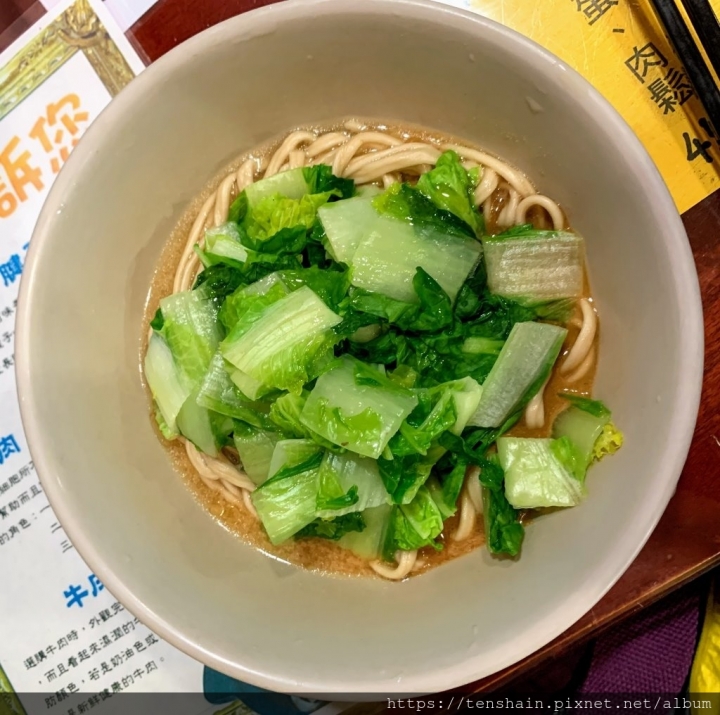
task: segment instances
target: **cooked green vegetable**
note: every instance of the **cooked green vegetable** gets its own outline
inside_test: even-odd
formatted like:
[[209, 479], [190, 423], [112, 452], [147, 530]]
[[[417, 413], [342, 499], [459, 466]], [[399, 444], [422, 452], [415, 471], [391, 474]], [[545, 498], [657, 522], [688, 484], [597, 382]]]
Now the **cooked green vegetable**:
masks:
[[252, 493], [252, 502], [272, 543], [279, 544], [286, 540], [315, 520], [318, 485], [317, 468], [312, 468], [300, 472], [287, 478], [264, 484]]
[[417, 403], [417, 397], [409, 391], [394, 383], [381, 373], [352, 358], [344, 357], [318, 379], [303, 408], [300, 419], [305, 426], [336, 445], [368, 457], [377, 458], [382, 454], [388, 442]]
[[207, 372], [201, 384], [196, 400], [199, 405], [213, 411], [258, 427], [264, 426], [267, 422], [263, 415], [270, 409], [252, 402], [249, 398], [245, 396], [232, 380], [230, 372], [231, 368], [226, 364], [219, 350], [213, 357]]
[[443, 530], [443, 517], [429, 490], [422, 486], [413, 500], [407, 504], [394, 507], [384, 549], [386, 557], [390, 557], [396, 550], [414, 550], [428, 545], [439, 551], [443, 546], [434, 542]]
[[147, 381], [163, 419], [166, 437], [177, 436], [177, 417], [183, 405], [191, 393], [189, 382], [181, 372], [173, 357], [172, 352], [163, 338], [155, 332], [150, 337], [144, 363], [145, 375]]
[[613, 454], [622, 446], [624, 440], [623, 433], [611, 422], [603, 426], [603, 430], [598, 438], [593, 448], [593, 459], [599, 460], [608, 455]]
[[582, 481], [574, 474], [576, 464], [571, 442], [566, 437], [559, 440], [501, 437], [497, 442], [500, 463], [505, 473], [505, 493], [509, 502], [514, 508], [567, 507], [579, 504], [585, 493]]
[[353, 532], [363, 532], [366, 527], [365, 520], [360, 512], [354, 512], [328, 519], [318, 518], [306, 526], [296, 533], [295, 538], [298, 539], [316, 537], [336, 541], [340, 539], [344, 536]]
[[234, 431], [234, 444], [240, 458], [244, 470], [256, 485], [262, 484], [269, 476], [271, 461], [279, 435], [275, 432], [268, 431], [242, 423], [236, 423]]
[[[271, 177], [257, 181], [249, 185], [245, 190], [235, 201], [231, 209], [231, 217], [236, 221], [243, 218], [245, 211], [237, 210], [237, 205], [242, 205], [243, 201], [240, 197], [244, 194], [247, 207], [254, 208], [264, 199], [277, 195], [292, 199], [300, 199], [309, 193], [309, 187], [302, 168], [298, 168], [276, 174]], [[238, 213], [241, 215], [233, 215]]]
[[327, 518], [357, 511], [358, 512], [390, 503], [390, 498], [380, 477], [378, 466], [375, 460], [358, 456], [351, 453], [347, 453], [339, 455], [328, 452], [325, 456], [321, 469], [321, 478], [326, 474], [331, 476], [338, 486], [341, 494], [347, 494], [355, 487], [357, 491], [357, 499], [353, 503], [341, 504], [334, 508], [318, 509], [319, 516]]
[[409, 223], [381, 215], [358, 245], [352, 260], [352, 284], [360, 288], [385, 295], [396, 300], [411, 303], [418, 302], [418, 297], [413, 286], [413, 279], [419, 267], [432, 277], [453, 300], [479, 259], [482, 251], [481, 244], [473, 238], [443, 233], [434, 227], [427, 231], [419, 232]]
[[476, 235], [481, 235], [482, 219], [475, 206], [473, 194], [475, 183], [470, 175], [463, 166], [458, 155], [453, 151], [447, 151], [438, 160], [434, 169], [422, 175], [418, 181], [416, 188], [438, 207], [453, 214], [466, 223]]
[[[453, 213], [438, 205], [416, 187], [398, 183], [393, 185], [381, 195], [373, 199], [373, 205], [377, 212], [384, 216], [390, 217], [401, 221], [413, 227], [417, 233], [426, 235], [435, 234], [449, 235], [460, 237], [474, 237], [475, 233], [472, 227]], [[441, 193], [436, 191], [436, 198]], [[425, 189], [431, 191], [430, 186]]]
[[510, 236], [505, 235], [482, 238], [488, 278], [488, 286], [492, 293], [533, 304], [538, 302], [581, 297], [584, 277], [584, 243], [582, 238], [570, 232], [552, 232], [551, 236], [543, 232], [528, 232], [522, 235]]
[[494, 554], [514, 557], [519, 555], [525, 533], [524, 528], [519, 520], [519, 513], [509, 502], [505, 494], [504, 473], [496, 458], [482, 461], [480, 475], [480, 480], [482, 485], [483, 513], [484, 527], [489, 551]]
[[610, 422], [610, 413], [607, 411], [599, 415], [591, 413], [576, 406], [572, 406], [558, 415], [553, 426], [553, 437], [558, 438], [565, 438], [571, 441], [575, 447], [585, 469], [589, 466], [593, 458], [593, 449], [604, 428]]
[[205, 267], [224, 263], [234, 267], [241, 268], [243, 263], [248, 259], [248, 250], [242, 245], [240, 232], [236, 223], [229, 222], [221, 226], [209, 229], [205, 233], [205, 244], [204, 249], [195, 248]]
[[611, 412], [602, 402], [569, 393], [561, 393], [561, 397], [569, 401], [572, 406], [558, 415], [553, 426], [553, 436], [557, 438], [567, 438], [571, 443], [579, 462], [582, 466], [582, 479], [591, 463], [617, 451], [623, 444], [623, 435], [611, 421]]
[[373, 194], [365, 195], [343, 201], [339, 201], [322, 206], [318, 211], [318, 215], [322, 224], [327, 240], [327, 247], [334, 260], [343, 263], [350, 264], [358, 245], [377, 219], [379, 215], [372, 206]]
[[519, 412], [536, 393], [545, 382], [558, 356], [567, 332], [564, 328], [549, 324], [524, 322], [514, 326], [483, 386], [482, 396], [477, 410], [470, 420], [470, 424], [482, 427], [498, 427], [514, 414]]
[[525, 536], [520, 510], [577, 505], [584, 496], [587, 470], [593, 462], [617, 450], [624, 440], [604, 403], [563, 391], [567, 406], [555, 419], [551, 438], [520, 438], [505, 434], [521, 419], [524, 408], [547, 381], [568, 334], [565, 327], [584, 285], [583, 239], [568, 231], [538, 230], [528, 223], [489, 237], [474, 197], [482, 169], [466, 170], [458, 153], [447, 151], [414, 183], [398, 181], [385, 190], [333, 175], [331, 167], [322, 164], [281, 172], [248, 185], [231, 204], [227, 223], [205, 230], [203, 247], [194, 247], [203, 267], [192, 289], [163, 298], [153, 318], [144, 365], [159, 430], [168, 440], [182, 436], [212, 458], [225, 450], [256, 485], [250, 499], [272, 544], [291, 539], [325, 539], [366, 559], [395, 560], [397, 552], [443, 548], [444, 522], [457, 514], [467, 479], [479, 479], [486, 546], [492, 555], [517, 557]]
[[341, 318], [330, 310], [312, 290], [305, 286], [269, 305], [256, 305], [262, 302], [262, 297], [249, 298], [247, 308], [220, 347], [223, 357], [237, 369], [268, 387], [298, 391], [311, 379], [317, 375], [332, 355], [332, 348], [338, 338], [331, 328], [341, 322]]
[[340, 546], [349, 550], [361, 557], [369, 560], [376, 559], [382, 556], [393, 507], [387, 505], [364, 509], [362, 517], [366, 527], [361, 531], [349, 531], [340, 538]]

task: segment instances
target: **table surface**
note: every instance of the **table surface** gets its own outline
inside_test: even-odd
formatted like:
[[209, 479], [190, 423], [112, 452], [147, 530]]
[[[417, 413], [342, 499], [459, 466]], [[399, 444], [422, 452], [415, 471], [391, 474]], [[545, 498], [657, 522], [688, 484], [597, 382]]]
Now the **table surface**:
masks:
[[[560, 656], [619, 620], [639, 610], [720, 563], [720, 195], [718, 191], [684, 214], [683, 219], [694, 255], [700, 281], [705, 318], [705, 376], [698, 423], [687, 462], [674, 495], [657, 527], [635, 561], [617, 583], [595, 607], [572, 627], [546, 646], [522, 661], [471, 686], [475, 692], [489, 692], [505, 685], [551, 658]], [[153, 61], [184, 40], [225, 19], [277, 0], [160, 0], [126, 34], [137, 50], [148, 61]], [[31, 0], [12, 0], [0, 10], [0, 38], [3, 45], [21, 33], [43, 11]]]

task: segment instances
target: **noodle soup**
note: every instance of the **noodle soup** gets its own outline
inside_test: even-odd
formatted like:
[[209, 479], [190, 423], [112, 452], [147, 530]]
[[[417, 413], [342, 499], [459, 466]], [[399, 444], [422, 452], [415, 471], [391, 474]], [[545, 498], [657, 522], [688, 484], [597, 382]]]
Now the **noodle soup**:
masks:
[[176, 468], [203, 506], [226, 528], [273, 557], [319, 572], [405, 579], [484, 545], [498, 558], [519, 557], [526, 521], [539, 509], [570, 508], [585, 499], [587, 468], [622, 442], [606, 406], [590, 397], [597, 358], [598, 320], [588, 285], [583, 239], [570, 229], [563, 210], [512, 166], [482, 150], [429, 131], [349, 120], [333, 126], [303, 128], [239, 158], [189, 206], [164, 249], [148, 298], [143, 356], [154, 421]]

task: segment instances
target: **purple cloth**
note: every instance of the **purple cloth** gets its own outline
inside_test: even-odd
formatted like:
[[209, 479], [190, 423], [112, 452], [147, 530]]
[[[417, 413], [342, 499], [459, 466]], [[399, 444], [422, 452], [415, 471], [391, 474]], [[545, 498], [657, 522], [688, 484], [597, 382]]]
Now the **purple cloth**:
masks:
[[611, 629], [596, 641], [588, 674], [579, 689], [579, 693], [680, 693], [688, 676], [696, 646], [701, 606], [701, 590], [694, 584], [689, 588], [680, 590]]

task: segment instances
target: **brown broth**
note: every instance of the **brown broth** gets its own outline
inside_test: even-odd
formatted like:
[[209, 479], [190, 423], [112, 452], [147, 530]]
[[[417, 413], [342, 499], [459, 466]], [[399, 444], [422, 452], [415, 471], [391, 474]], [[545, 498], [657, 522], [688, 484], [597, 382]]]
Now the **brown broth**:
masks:
[[[276, 559], [313, 571], [333, 575], [378, 577], [365, 560], [329, 541], [316, 538], [285, 542], [277, 547], [271, 544], [260, 522], [243, 508], [232, 504], [204, 484], [186, 455], [184, 445], [178, 441], [168, 441], [159, 432], [153, 415], [152, 398], [146, 384], [150, 419], [158, 437], [167, 450], [173, 466], [202, 507], [221, 525], [247, 543]], [[250, 156], [257, 158], [271, 154], [280, 144], [282, 137], [242, 155], [212, 179], [189, 205], [171, 234], [163, 250], [149, 290], [142, 327], [141, 363], [146, 350], [149, 326], [162, 298], [171, 293], [175, 272], [193, 223], [202, 205], [231, 171], [235, 170]], [[591, 395], [596, 364], [585, 377], [571, 386], [556, 368], [545, 390], [545, 426], [540, 429], [529, 429], [522, 420], [507, 434], [520, 437], [549, 437], [554, 417], [568, 405], [557, 393], [567, 390], [580, 395]], [[439, 540], [445, 545], [441, 552], [427, 546], [418, 552], [418, 565], [411, 575], [418, 575], [480, 547], [484, 542], [482, 518], [478, 518], [472, 535], [461, 542], [454, 541], [451, 536], [457, 528], [458, 520], [457, 515], [445, 521], [445, 529]], [[387, 131], [408, 141], [440, 140], [450, 143], [463, 143], [458, 140], [417, 127], [388, 125], [364, 122], [371, 128]], [[567, 337], [558, 364], [573, 344], [580, 329], [569, 324]], [[546, 227], [546, 217], [536, 213], [530, 215], [538, 227]], [[342, 123], [317, 127], [301, 127], [328, 131], [342, 128]], [[584, 296], [590, 298], [589, 283], [586, 276]], [[531, 515], [527, 512], [522, 515], [522, 523], [527, 523]], [[581, 310], [577, 305], [573, 317], [581, 318]]]

